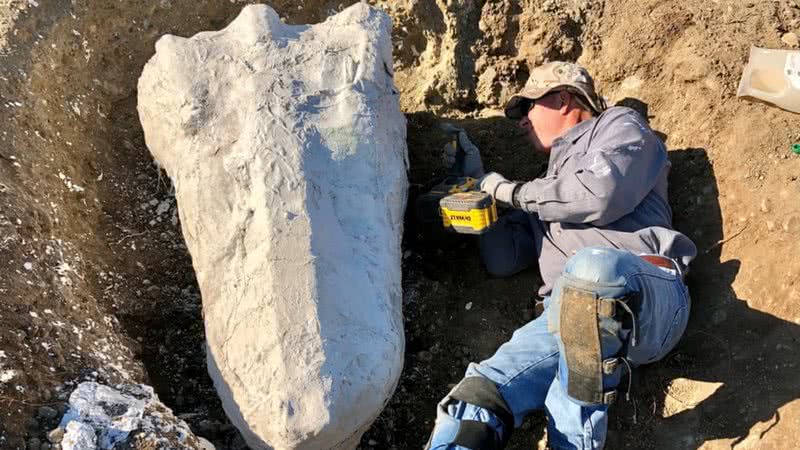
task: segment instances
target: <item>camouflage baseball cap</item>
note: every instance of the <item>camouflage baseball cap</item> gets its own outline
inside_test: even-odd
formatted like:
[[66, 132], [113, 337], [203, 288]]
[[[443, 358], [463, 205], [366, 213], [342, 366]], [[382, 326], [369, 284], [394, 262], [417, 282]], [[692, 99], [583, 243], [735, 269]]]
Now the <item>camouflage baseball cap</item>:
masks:
[[527, 100], [536, 100], [554, 91], [565, 90], [581, 96], [585, 103], [598, 114], [603, 112], [606, 108], [605, 101], [596, 93], [594, 82], [587, 70], [578, 64], [557, 61], [544, 64], [533, 69], [523, 90], [511, 98], [506, 105], [505, 112], [506, 117], [515, 120], [522, 118], [527, 112], [522, 110]]

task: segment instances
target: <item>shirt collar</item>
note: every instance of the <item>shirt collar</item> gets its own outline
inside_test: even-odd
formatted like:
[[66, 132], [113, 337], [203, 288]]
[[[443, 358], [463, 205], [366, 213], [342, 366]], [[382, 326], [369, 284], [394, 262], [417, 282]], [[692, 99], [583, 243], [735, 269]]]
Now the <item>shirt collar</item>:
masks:
[[568, 130], [561, 136], [554, 141], [554, 145], [561, 145], [562, 141], [574, 144], [591, 128], [598, 119], [598, 117], [593, 117], [577, 124]]
[[558, 158], [563, 151], [564, 148], [575, 144], [580, 138], [590, 130], [598, 119], [598, 117], [592, 117], [591, 119], [585, 120], [577, 124], [568, 130], [563, 134], [554, 140], [551, 148], [550, 159], [549, 157], [551, 167], [554, 161]]

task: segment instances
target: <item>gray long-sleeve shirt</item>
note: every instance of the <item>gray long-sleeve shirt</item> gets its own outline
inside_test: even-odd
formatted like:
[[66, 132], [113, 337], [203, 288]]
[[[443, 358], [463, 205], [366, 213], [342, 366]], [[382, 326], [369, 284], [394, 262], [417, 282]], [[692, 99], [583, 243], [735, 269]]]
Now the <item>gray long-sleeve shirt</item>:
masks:
[[688, 237], [672, 229], [672, 216], [667, 197], [667, 178], [670, 166], [665, 146], [636, 111], [628, 108], [612, 107], [597, 117], [582, 122], [572, 128], [553, 143], [546, 176], [523, 184], [516, 193], [520, 207], [503, 216], [495, 227], [480, 238], [481, 256], [489, 272], [499, 276], [507, 276], [521, 271], [537, 260], [544, 283], [539, 292], [543, 296], [549, 295], [556, 278], [561, 274], [568, 258], [580, 249], [591, 246], [601, 246], [628, 250], [636, 254], [660, 254], [674, 259], [686, 269], [696, 254], [696, 247]]

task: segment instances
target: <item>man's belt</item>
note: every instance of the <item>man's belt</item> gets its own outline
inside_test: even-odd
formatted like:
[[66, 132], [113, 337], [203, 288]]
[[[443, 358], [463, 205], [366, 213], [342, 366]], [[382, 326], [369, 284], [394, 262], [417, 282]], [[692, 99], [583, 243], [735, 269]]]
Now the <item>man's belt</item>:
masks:
[[663, 256], [657, 255], [640, 255], [640, 258], [655, 266], [671, 270], [674, 270], [677, 274], [681, 274], [681, 272], [674, 261], [671, 259]]

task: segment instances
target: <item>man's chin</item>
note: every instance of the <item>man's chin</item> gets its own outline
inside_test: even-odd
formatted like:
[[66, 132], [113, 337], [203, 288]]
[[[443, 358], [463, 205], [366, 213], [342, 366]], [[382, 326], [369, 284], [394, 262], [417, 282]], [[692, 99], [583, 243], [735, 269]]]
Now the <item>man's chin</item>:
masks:
[[548, 154], [550, 153], [550, 147], [545, 147], [537, 137], [533, 136], [529, 136], [529, 140], [531, 143], [534, 149], [537, 153]]

